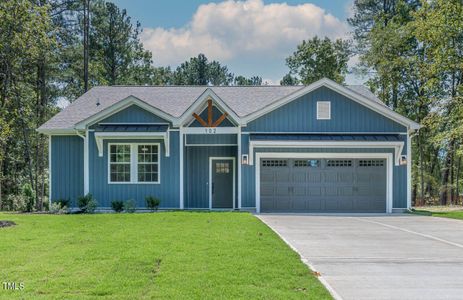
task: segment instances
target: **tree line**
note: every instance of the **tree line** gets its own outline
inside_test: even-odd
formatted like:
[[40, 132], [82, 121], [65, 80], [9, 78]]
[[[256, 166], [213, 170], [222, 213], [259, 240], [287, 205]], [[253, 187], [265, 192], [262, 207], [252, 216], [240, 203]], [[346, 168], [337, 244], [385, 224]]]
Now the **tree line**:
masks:
[[[34, 201], [32, 207], [40, 211], [48, 194], [47, 138], [34, 130], [59, 111], [59, 102], [74, 100], [95, 85], [265, 85], [260, 76], [247, 77], [233, 74], [226, 66], [215, 60], [211, 61], [203, 54], [190, 58], [176, 67], [154, 67], [152, 53], [144, 48], [140, 40], [141, 24], [133, 21], [124, 9], [104, 0], [5, 0], [0, 3], [0, 210], [9, 196], [23, 194]], [[462, 152], [463, 32], [463, 3], [458, 0], [354, 0], [353, 17], [347, 19], [353, 30], [353, 38], [332, 40], [322, 37], [304, 40], [286, 60], [289, 71], [281, 80], [282, 85], [309, 84], [325, 76], [343, 84], [348, 73], [354, 72], [365, 77], [371, 90], [390, 108], [422, 124], [423, 128], [413, 138], [413, 198], [416, 203], [438, 201], [442, 204], [459, 202]], [[355, 55], [360, 62], [350, 69], [347, 62]]]

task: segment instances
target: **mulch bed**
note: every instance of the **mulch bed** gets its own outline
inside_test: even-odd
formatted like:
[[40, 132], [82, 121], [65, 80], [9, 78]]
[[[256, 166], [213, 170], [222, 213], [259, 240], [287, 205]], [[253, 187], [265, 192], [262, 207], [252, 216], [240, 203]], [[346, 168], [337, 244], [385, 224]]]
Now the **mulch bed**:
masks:
[[12, 221], [2, 220], [0, 220], [0, 228], [12, 226], [16, 225], [16, 223]]

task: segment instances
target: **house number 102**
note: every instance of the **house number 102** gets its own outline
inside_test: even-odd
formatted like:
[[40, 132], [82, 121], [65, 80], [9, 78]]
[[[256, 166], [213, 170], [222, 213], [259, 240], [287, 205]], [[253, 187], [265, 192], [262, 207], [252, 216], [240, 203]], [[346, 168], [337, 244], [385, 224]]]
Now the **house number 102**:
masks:
[[207, 134], [215, 134], [216, 132], [216, 128], [206, 128], [205, 131]]

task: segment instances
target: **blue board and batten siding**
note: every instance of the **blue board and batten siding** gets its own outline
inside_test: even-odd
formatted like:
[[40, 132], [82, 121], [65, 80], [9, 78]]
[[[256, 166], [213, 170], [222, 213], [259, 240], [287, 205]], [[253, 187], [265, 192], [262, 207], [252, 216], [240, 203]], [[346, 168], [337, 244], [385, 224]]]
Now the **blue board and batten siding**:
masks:
[[75, 136], [51, 136], [51, 154], [52, 158], [51, 163], [51, 201], [65, 200], [69, 200], [71, 206], [76, 206], [76, 201], [78, 197], [82, 196], [84, 189], [84, 154], [83, 147], [84, 143], [82, 138], [74, 135]]

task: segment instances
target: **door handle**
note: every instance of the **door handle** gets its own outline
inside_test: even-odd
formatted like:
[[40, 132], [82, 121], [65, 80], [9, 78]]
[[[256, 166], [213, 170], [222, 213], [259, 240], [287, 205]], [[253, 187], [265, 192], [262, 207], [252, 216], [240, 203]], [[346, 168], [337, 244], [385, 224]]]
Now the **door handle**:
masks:
[[213, 181], [212, 183], [212, 194], [216, 193], [215, 192], [215, 186]]

